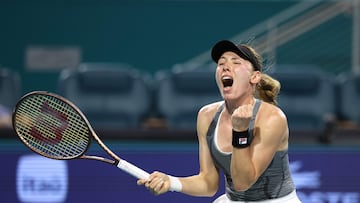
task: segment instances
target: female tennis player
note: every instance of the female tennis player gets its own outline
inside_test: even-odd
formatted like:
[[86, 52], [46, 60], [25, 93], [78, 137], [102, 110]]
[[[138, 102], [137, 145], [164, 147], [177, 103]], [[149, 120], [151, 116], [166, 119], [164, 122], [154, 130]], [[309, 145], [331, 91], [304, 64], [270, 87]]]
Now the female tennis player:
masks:
[[280, 88], [280, 83], [268, 75], [262, 73], [262, 60], [258, 53], [251, 47], [247, 45], [236, 45], [226, 39], [215, 44], [212, 49], [212, 59], [217, 63], [216, 74], [215, 78], [223, 100], [205, 106], [198, 112], [197, 127], [199, 146], [200, 171], [197, 175], [186, 177], [174, 177], [161, 172], [153, 172], [148, 179], [138, 179], [138, 185], [143, 185], [153, 193], [157, 195], [170, 191], [175, 191], [194, 196], [212, 196], [217, 192], [219, 183], [219, 169], [225, 173], [226, 189], [225, 194], [217, 198], [214, 202], [219, 203], [244, 202], [271, 203], [299, 203], [295, 188], [289, 168], [288, 153], [288, 143], [289, 131], [286, 117], [280, 108], [276, 106], [276, 98]]

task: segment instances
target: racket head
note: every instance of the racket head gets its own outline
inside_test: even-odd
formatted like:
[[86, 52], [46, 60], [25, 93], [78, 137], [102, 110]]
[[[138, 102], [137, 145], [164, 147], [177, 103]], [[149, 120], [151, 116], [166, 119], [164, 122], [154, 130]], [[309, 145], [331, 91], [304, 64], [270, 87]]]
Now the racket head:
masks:
[[49, 92], [41, 91], [34, 91], [23, 96], [17, 103], [12, 114], [13, 128], [21, 141], [29, 148], [33, 151], [48, 158], [64, 160], [77, 158], [83, 155], [90, 146], [93, 130], [83, 113], [70, 101], [58, 95]]

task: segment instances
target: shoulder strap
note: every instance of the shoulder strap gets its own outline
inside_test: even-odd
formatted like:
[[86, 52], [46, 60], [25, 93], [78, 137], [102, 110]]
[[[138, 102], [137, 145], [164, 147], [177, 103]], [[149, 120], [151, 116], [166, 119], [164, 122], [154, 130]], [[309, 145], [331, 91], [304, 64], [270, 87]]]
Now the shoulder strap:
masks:
[[212, 120], [208, 129], [207, 136], [211, 136], [215, 129], [220, 115], [224, 107], [224, 102], [219, 108], [215, 114], [215, 115]]
[[256, 98], [255, 103], [253, 110], [253, 115], [250, 122], [249, 127], [249, 131], [251, 134], [254, 128], [254, 126], [256, 115], [259, 109], [261, 102], [261, 100], [257, 99]]

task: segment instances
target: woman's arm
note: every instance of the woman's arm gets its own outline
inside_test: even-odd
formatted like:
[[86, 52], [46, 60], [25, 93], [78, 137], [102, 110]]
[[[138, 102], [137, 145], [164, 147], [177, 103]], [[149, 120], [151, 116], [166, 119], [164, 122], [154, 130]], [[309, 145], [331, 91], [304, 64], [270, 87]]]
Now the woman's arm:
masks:
[[[199, 173], [196, 175], [185, 177], [179, 177], [178, 179], [181, 184], [181, 192], [193, 196], [213, 196], [216, 192], [218, 188], [219, 180], [219, 172], [215, 166], [212, 160], [208, 146], [206, 138], [207, 131], [213, 116], [218, 106], [217, 104], [212, 104], [202, 108], [198, 113], [197, 122], [197, 133], [199, 145], [199, 158], [200, 166]], [[145, 184], [148, 189], [156, 195], [163, 194], [171, 189], [171, 180], [167, 174], [159, 172], [155, 172], [150, 175], [149, 180], [138, 180], [138, 184], [141, 185]]]
[[244, 191], [250, 188], [267, 168], [272, 160], [276, 152], [281, 149], [287, 147], [288, 128], [286, 118], [280, 109], [264, 102], [260, 108], [263, 108], [260, 116], [260, 113], [255, 124], [254, 137], [252, 142], [249, 147], [241, 148], [233, 148], [233, 151], [231, 165], [231, 174], [235, 189], [239, 191]]

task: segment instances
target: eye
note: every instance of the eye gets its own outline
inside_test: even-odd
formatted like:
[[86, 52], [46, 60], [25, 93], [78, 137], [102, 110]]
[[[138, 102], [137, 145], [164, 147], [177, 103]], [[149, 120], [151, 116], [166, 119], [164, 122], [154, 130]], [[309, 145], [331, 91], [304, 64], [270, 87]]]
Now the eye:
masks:
[[224, 65], [225, 63], [225, 61], [220, 59], [218, 62], [218, 66]]
[[239, 60], [237, 60], [232, 63], [236, 64], [241, 64], [243, 63]]

